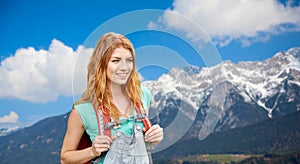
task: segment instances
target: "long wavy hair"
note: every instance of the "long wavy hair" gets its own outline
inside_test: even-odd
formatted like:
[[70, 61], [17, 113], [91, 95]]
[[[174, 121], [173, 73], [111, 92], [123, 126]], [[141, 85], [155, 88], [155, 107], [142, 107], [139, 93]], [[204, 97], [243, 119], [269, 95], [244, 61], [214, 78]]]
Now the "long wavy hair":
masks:
[[121, 114], [114, 103], [112, 101], [112, 94], [109, 87], [108, 83], [107, 74], [107, 69], [108, 63], [115, 49], [121, 47], [127, 49], [131, 52], [133, 59], [133, 70], [125, 86], [126, 93], [133, 104], [140, 106], [142, 106], [140, 81], [138, 73], [136, 69], [136, 60], [135, 53], [133, 45], [129, 39], [122, 35], [115, 33], [111, 32], [103, 35], [98, 41], [91, 57], [88, 65], [87, 84], [86, 89], [79, 100], [75, 102], [73, 106], [85, 102], [91, 102], [94, 106], [101, 110], [105, 114], [109, 114], [114, 120], [118, 120]]

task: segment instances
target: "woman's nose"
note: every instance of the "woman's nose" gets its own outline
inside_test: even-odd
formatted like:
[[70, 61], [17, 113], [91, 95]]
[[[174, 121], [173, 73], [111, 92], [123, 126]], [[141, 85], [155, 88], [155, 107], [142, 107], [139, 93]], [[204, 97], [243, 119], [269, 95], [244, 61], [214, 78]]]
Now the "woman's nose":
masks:
[[121, 60], [119, 64], [119, 69], [124, 70], [128, 69], [128, 64], [126, 60]]

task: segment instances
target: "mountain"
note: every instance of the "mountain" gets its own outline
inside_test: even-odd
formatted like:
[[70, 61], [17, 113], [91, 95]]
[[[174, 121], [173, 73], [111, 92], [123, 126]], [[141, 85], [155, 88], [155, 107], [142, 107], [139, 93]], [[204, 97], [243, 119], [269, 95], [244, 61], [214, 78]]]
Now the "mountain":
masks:
[[[206, 68], [202, 68], [194, 66], [190, 66], [183, 69], [179, 68], [174, 68], [167, 74], [162, 75], [157, 81], [148, 81], [143, 84], [150, 89], [153, 95], [153, 102], [151, 107], [155, 112], [151, 113], [154, 122], [159, 122], [166, 128], [173, 128], [174, 119], [179, 115], [183, 118], [176, 130], [183, 128], [189, 129], [189, 137], [196, 138], [203, 140], [211, 133], [241, 127], [259, 122], [268, 119], [285, 115], [291, 112], [300, 111], [300, 48], [293, 48], [285, 52], [280, 52], [276, 54], [271, 58], [263, 61], [249, 62], [240, 62], [235, 64], [230, 61], [225, 61], [215, 66]], [[182, 126], [187, 124], [189, 126]]]
[[258, 154], [287, 153], [300, 152], [300, 110], [274, 119], [270, 119], [254, 124], [225, 131], [221, 132], [217, 132], [210, 134], [207, 138], [203, 140], [196, 139], [182, 139], [176, 144], [161, 152], [155, 154], [152, 156], [156, 159], [166, 159], [167, 156], [169, 160], [170, 159], [178, 157], [186, 157], [195, 154]]
[[28, 163], [32, 164], [39, 163], [51, 164], [56, 163], [60, 163], [59, 156], [61, 146], [65, 132], [67, 123], [68, 114], [59, 116], [51, 117], [38, 122], [30, 127], [25, 128], [16, 132], [9, 134], [0, 138], [0, 164], [11, 163]]
[[4, 136], [14, 132], [20, 129], [18, 128], [20, 127], [14, 127], [10, 128], [0, 128], [0, 136]]
[[[265, 131], [266, 127], [256, 131], [248, 127], [253, 125], [253, 128], [259, 127], [259, 122], [274, 129], [281, 129], [280, 124], [270, 124], [266, 122], [283, 118], [287, 118], [281, 121], [283, 127], [291, 128], [290, 123], [286, 123], [291, 117], [290, 113], [294, 113], [300, 110], [300, 48], [293, 48], [285, 52], [280, 52], [276, 54], [271, 58], [263, 61], [233, 63], [229, 61], [225, 61], [212, 67], [203, 68], [195, 66], [191, 66], [184, 68], [174, 68], [167, 74], [162, 75], [158, 80], [144, 82], [143, 85], [150, 89], [153, 99], [150, 109], [150, 114], [153, 124], [158, 123], [163, 127], [165, 136], [163, 142], [157, 146], [156, 151], [166, 150], [174, 144], [179, 145], [186, 141], [192, 141], [188, 143], [197, 148], [198, 144], [210, 140], [215, 141], [214, 136], [218, 134], [222, 136], [219, 142], [214, 142], [223, 145], [223, 141], [234, 144], [230, 139], [234, 137], [234, 133], [228, 133], [232, 130], [243, 128], [248, 130], [237, 137], [246, 139], [242, 142], [236, 142], [242, 145], [246, 143], [251, 145], [243, 147], [244, 152], [255, 152], [261, 148], [252, 145], [255, 145], [254, 139], [263, 138], [265, 134], [260, 132]], [[66, 128], [68, 113], [64, 115], [48, 118], [37, 123], [30, 127], [25, 128], [5, 136], [0, 137], [0, 163], [59, 163], [59, 155], [61, 146]], [[264, 140], [265, 152], [271, 151], [272, 143], [270, 140]], [[279, 143], [276, 145], [286, 145], [285, 139], [281, 143], [279, 132], [272, 137]], [[253, 131], [253, 138], [247, 136], [247, 131]], [[298, 137], [288, 141], [299, 142]], [[225, 151], [230, 152], [237, 149], [231, 149], [227, 147]], [[194, 149], [189, 152], [184, 152], [182, 155], [193, 153]], [[294, 136], [288, 132], [286, 138]], [[208, 147], [207, 150], [213, 150]], [[222, 147], [219, 147], [221, 152]]]

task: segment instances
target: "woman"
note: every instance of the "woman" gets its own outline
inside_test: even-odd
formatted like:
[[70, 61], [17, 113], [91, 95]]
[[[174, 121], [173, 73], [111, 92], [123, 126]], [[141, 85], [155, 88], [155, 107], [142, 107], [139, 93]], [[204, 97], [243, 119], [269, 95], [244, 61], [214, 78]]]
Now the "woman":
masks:
[[[87, 87], [81, 98], [75, 103], [69, 117], [67, 129], [61, 151], [61, 163], [85, 163], [91, 161], [97, 161], [93, 163], [116, 163], [120, 162], [133, 163], [148, 163], [150, 159], [147, 154], [146, 145], [151, 144], [157, 144], [161, 142], [163, 138], [163, 129], [158, 125], [153, 125], [145, 133], [141, 129], [146, 130], [142, 121], [144, 118], [144, 109], [149, 109], [151, 93], [147, 89], [141, 86], [138, 73], [136, 69], [134, 48], [130, 40], [121, 34], [111, 33], [107, 33], [100, 38], [89, 61], [88, 70]], [[86, 131], [93, 144], [89, 147], [81, 150], [77, 150], [81, 137]]]

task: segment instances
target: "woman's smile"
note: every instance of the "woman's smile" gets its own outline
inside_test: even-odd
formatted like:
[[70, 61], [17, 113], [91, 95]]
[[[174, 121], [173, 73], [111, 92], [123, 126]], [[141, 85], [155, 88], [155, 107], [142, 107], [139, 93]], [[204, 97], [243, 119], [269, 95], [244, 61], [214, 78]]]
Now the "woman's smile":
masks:
[[127, 78], [129, 74], [130, 73], [115, 73], [116, 76], [123, 80], [127, 80]]

